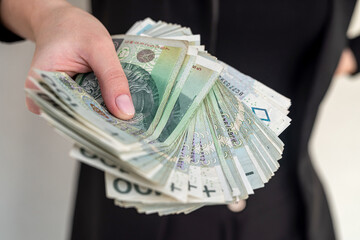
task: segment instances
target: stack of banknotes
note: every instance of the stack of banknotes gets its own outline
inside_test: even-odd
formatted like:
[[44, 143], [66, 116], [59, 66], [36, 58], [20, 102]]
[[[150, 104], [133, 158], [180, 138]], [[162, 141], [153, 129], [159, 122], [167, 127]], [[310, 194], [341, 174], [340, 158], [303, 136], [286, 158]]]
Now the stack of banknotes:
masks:
[[106, 193], [108, 198], [113, 199], [116, 205], [123, 207], [134, 207], [141, 213], [156, 213], [163, 215], [178, 213], [188, 213], [206, 205], [228, 204], [247, 198], [254, 190], [264, 186], [279, 167], [278, 161], [282, 156], [284, 145], [277, 135], [289, 126], [291, 120], [287, 117], [290, 100], [250, 77], [211, 56], [200, 43], [200, 36], [192, 34], [189, 28], [160, 21], [156, 22], [149, 18], [135, 23], [125, 35], [113, 36], [113, 41], [121, 64], [127, 77], [136, 112], [134, 118], [128, 121], [120, 120], [109, 113], [103, 101], [98, 81], [94, 73], [79, 74], [73, 79], [63, 73], [36, 70], [39, 77], [30, 79], [39, 89], [26, 89], [27, 93], [41, 109], [41, 115], [61, 134], [74, 140], [75, 144], [70, 154], [73, 158], [105, 172]]

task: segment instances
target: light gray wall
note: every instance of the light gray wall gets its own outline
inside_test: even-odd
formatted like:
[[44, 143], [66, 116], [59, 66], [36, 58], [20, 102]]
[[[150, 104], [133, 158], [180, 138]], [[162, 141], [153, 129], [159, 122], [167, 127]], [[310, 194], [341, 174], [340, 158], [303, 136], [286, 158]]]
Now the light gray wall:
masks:
[[[24, 239], [33, 240], [56, 240], [67, 239], [77, 178], [77, 164], [68, 155], [71, 144], [53, 131], [42, 119], [28, 112], [25, 106], [23, 86], [31, 61], [34, 46], [30, 41], [12, 44], [0, 44], [0, 104], [1, 108], [0, 123], [0, 239], [13, 240], [20, 240]], [[356, 239], [360, 234], [358, 216], [360, 216], [360, 160], [360, 142], [358, 137], [360, 133], [359, 121], [360, 117], [360, 79], [353, 81], [346, 78], [336, 78], [323, 104], [311, 142], [311, 151], [315, 159], [315, 165], [323, 179], [329, 195], [340, 239]], [[85, 9], [88, 7], [86, 0], [73, 0], [72, 3]], [[356, 18], [352, 27], [352, 33], [360, 30], [360, 19]]]
[[[24, 82], [28, 72], [34, 48], [34, 43], [27, 41], [13, 44], [0, 44], [0, 104], [1, 108], [0, 121], [0, 239], [13, 240], [61, 240], [67, 238], [72, 212], [74, 193], [77, 181], [77, 165], [75, 161], [69, 158], [68, 154], [71, 144], [57, 134], [39, 117], [30, 113], [25, 106]], [[73, 0], [72, 3], [84, 9], [88, 9], [87, 0]]]

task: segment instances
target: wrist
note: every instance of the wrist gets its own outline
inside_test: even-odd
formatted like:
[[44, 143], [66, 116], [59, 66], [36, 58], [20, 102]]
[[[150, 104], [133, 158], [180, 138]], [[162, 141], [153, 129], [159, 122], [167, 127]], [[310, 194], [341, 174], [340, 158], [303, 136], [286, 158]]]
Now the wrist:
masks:
[[0, 0], [0, 16], [2, 24], [7, 28], [18, 35], [31, 40], [35, 40], [35, 33], [46, 20], [48, 14], [58, 8], [69, 6], [72, 6], [64, 0]]
[[[33, 9], [37, 9], [35, 10], [30, 12], [28, 16], [30, 26], [32, 34], [32, 40], [36, 41], [38, 35], [41, 31], [43, 25], [48, 23], [49, 18], [54, 15], [58, 12], [63, 10], [67, 8], [72, 8], [73, 6], [64, 0], [51, 0], [53, 1], [45, 0], [36, 0], [33, 2], [37, 2], [33, 7]], [[42, 7], [37, 7], [40, 6]]]

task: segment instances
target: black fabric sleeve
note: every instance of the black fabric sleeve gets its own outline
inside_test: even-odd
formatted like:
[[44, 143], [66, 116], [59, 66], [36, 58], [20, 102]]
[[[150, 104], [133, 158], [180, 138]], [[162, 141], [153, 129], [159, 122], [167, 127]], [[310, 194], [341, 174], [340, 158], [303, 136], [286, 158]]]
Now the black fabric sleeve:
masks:
[[12, 42], [22, 40], [24, 39], [15, 34], [9, 30], [2, 24], [0, 22], [0, 41], [5, 42]]
[[357, 37], [349, 40], [349, 46], [353, 53], [357, 62], [357, 69], [355, 73], [353, 74], [356, 74], [360, 72], [360, 36]]

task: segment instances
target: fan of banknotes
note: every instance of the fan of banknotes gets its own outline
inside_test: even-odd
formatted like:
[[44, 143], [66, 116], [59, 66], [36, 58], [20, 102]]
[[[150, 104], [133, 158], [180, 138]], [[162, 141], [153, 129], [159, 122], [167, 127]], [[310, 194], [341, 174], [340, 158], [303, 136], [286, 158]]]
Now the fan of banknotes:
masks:
[[78, 74], [74, 80], [64, 73], [36, 70], [39, 77], [30, 79], [39, 89], [26, 89], [27, 93], [41, 109], [41, 115], [61, 134], [73, 140], [75, 144], [70, 154], [73, 158], [105, 172], [106, 196], [122, 207], [134, 207], [141, 213], [164, 215], [178, 213], [188, 213], [206, 205], [228, 204], [247, 198], [254, 190], [264, 186], [279, 167], [278, 161], [282, 156], [284, 144], [277, 136], [289, 126], [291, 119], [287, 116], [290, 100], [250, 77], [211, 56], [200, 43], [200, 36], [192, 34], [189, 28], [160, 21], [156, 22], [148, 18], [134, 24], [126, 34], [113, 36], [113, 41], [121, 64], [127, 77], [136, 112], [134, 118], [128, 121], [120, 120], [109, 113], [103, 101], [98, 81], [94, 73]]

